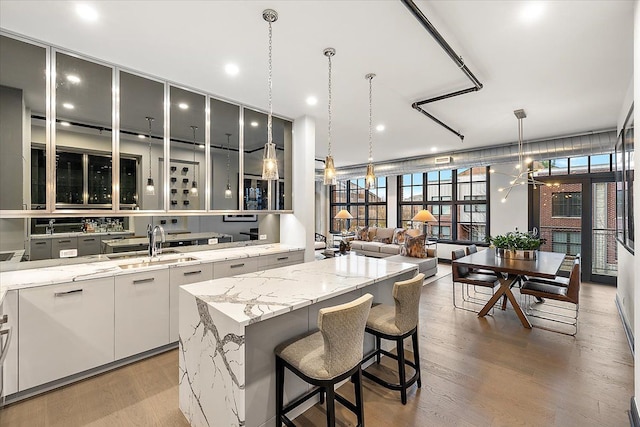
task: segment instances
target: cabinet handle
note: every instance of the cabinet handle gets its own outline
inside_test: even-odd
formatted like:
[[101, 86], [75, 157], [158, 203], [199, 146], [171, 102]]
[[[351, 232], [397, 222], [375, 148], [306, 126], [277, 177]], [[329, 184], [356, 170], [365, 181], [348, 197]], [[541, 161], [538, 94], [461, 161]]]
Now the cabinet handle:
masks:
[[95, 241], [95, 238], [89, 238], [87, 239], [83, 239], [83, 241], [87, 242], [91, 241]]
[[240, 263], [242, 264], [235, 264], [230, 266], [230, 268], [237, 268], [242, 267], [246, 264], [244, 263]]
[[3, 324], [7, 323], [8, 321], [8, 315], [4, 314], [6, 315], [3, 315], [0, 319], [0, 325]]
[[194, 271], [184, 272], [183, 275], [186, 276], [190, 275], [199, 274], [203, 271], [200, 270], [196, 270]]
[[277, 261], [281, 261], [286, 260], [290, 257], [287, 256], [285, 257], [279, 257], [278, 256]]
[[138, 284], [150, 282], [152, 282], [156, 279], [152, 277], [153, 278], [148, 278], [135, 280], [131, 283], [135, 284], [133, 285]]
[[36, 242], [35, 245], [43, 245], [47, 243], [48, 242]]
[[59, 240], [58, 243], [69, 243], [72, 241], [68, 240]]
[[83, 291], [83, 289], [76, 289], [72, 290], [64, 292], [58, 292], [54, 293], [55, 298], [56, 297], [60, 297], [65, 296], [71, 294], [78, 293], [82, 293]]

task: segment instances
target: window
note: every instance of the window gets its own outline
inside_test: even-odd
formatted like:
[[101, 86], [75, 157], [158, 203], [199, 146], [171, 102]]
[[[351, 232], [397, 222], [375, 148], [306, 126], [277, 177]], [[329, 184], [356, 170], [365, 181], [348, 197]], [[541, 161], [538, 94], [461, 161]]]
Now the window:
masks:
[[430, 171], [424, 174], [412, 174], [402, 175], [399, 180], [399, 192], [398, 207], [399, 217], [398, 226], [405, 228], [413, 227], [412, 218], [420, 209], [427, 209], [437, 218], [437, 223], [430, 223], [426, 228], [429, 237], [444, 240], [483, 242], [487, 234], [488, 212], [487, 192], [488, 168], [484, 167], [464, 168], [456, 170]]
[[[331, 232], [338, 232], [345, 229], [353, 230], [357, 227], [367, 226], [387, 227], [387, 208], [386, 204], [387, 196], [387, 181], [386, 177], [377, 177], [375, 186], [367, 191], [365, 188], [365, 183], [363, 178], [340, 182], [330, 188], [330, 196]], [[334, 218], [341, 209], [347, 209], [354, 218], [350, 220], [342, 220]]]
[[581, 231], [554, 231], [552, 234], [552, 251], [574, 256], [580, 253], [581, 245]]
[[582, 213], [582, 194], [579, 192], [558, 192], [552, 194], [552, 217], [581, 217]]

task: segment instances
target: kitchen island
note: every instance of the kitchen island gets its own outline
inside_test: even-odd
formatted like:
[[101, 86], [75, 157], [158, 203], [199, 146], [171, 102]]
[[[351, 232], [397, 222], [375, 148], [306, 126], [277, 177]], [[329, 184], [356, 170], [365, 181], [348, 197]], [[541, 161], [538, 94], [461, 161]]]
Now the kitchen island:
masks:
[[[192, 426], [239, 426], [256, 427], [275, 424], [275, 366], [273, 350], [277, 343], [316, 328], [318, 311], [322, 308], [350, 301], [366, 293], [372, 293], [375, 302], [393, 304], [391, 292], [394, 282], [411, 278], [417, 273], [417, 267], [412, 264], [390, 262], [380, 259], [351, 255], [181, 286], [179, 301], [179, 330], [180, 408]], [[287, 377], [285, 384], [285, 399], [291, 399], [303, 393], [309, 387], [297, 378]], [[365, 348], [373, 348], [373, 338], [366, 337]]]

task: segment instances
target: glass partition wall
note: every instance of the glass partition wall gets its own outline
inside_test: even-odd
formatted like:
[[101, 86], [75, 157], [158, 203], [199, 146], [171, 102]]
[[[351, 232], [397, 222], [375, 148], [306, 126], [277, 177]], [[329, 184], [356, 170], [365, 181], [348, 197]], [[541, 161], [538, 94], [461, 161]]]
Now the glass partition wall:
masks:
[[0, 173], [3, 182], [19, 182], [14, 186], [3, 185], [0, 191], [0, 209], [5, 216], [20, 217], [24, 211], [35, 217], [53, 213], [96, 216], [105, 213], [182, 212], [291, 211], [292, 121], [277, 117], [273, 117], [273, 139], [277, 148], [279, 179], [274, 181], [262, 180], [262, 156], [267, 137], [267, 114], [135, 72], [2, 33], [0, 37], [0, 125], [2, 158], [10, 160]]

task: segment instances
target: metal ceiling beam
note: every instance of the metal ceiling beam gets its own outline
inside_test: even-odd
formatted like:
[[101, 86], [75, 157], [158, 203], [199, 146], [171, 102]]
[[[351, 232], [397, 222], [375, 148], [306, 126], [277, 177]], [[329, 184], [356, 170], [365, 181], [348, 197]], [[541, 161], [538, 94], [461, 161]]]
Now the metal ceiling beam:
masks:
[[412, 0], [401, 0], [402, 2], [429, 33], [434, 39], [472, 83], [474, 86], [469, 88], [448, 93], [412, 103], [412, 108], [420, 112], [438, 124], [459, 137], [463, 141], [465, 136], [423, 109], [421, 106], [430, 103], [469, 93], [478, 91], [483, 88], [482, 84], [465, 64], [461, 56], [459, 56]]

